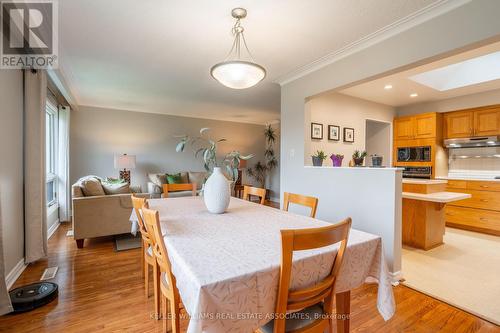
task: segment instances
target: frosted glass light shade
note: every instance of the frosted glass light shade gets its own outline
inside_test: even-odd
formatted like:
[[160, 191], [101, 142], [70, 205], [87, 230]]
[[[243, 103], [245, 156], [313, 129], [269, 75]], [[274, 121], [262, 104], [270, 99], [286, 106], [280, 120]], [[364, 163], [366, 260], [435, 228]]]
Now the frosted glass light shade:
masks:
[[119, 155], [115, 156], [114, 163], [115, 170], [116, 169], [134, 169], [136, 166], [136, 156], [134, 155], [129, 155], [125, 154], [123, 155]]
[[240, 61], [227, 61], [214, 65], [211, 69], [211, 73], [212, 77], [225, 86], [234, 89], [244, 89], [252, 87], [264, 79], [266, 75], [265, 69], [261, 66], [252, 62]]

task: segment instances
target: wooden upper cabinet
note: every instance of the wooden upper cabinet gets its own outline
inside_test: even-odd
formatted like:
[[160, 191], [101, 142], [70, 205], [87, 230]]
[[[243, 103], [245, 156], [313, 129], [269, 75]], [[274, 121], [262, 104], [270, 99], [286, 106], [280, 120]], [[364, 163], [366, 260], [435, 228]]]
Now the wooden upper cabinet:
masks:
[[471, 137], [473, 132], [473, 127], [474, 115], [472, 111], [459, 111], [455, 112], [451, 112], [444, 115], [445, 126], [446, 130], [446, 138], [462, 138]]
[[474, 131], [473, 135], [476, 136], [500, 135], [500, 108], [494, 108], [492, 109], [479, 110], [474, 112]]
[[415, 116], [414, 125], [414, 138], [418, 139], [431, 138], [436, 137], [437, 131], [437, 113], [429, 113], [427, 114], [423, 114]]
[[495, 135], [500, 135], [500, 106], [497, 105], [466, 110], [446, 113], [444, 115], [446, 131], [446, 138], [456, 138], [477, 137]]
[[426, 113], [413, 116], [408, 116], [396, 118], [394, 120], [394, 139], [399, 140], [418, 139], [433, 138], [437, 136], [437, 113]]
[[401, 140], [412, 139], [414, 136], [414, 117], [402, 117], [394, 119], [394, 139], [397, 140]]

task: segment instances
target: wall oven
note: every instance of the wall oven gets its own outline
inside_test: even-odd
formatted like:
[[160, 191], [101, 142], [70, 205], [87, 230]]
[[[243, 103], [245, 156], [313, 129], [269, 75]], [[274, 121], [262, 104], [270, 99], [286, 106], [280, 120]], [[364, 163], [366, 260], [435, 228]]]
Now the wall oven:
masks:
[[431, 146], [417, 146], [413, 147], [397, 147], [397, 162], [431, 162]]
[[432, 167], [404, 167], [402, 174], [403, 178], [412, 178], [427, 179], [431, 179], [432, 173]]

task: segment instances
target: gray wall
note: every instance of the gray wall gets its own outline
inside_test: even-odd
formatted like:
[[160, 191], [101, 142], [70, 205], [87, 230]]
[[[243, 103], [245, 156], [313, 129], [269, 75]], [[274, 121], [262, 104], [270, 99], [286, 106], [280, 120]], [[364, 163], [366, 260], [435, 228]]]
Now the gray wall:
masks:
[[447, 99], [431, 102], [422, 103], [399, 107], [396, 109], [398, 116], [410, 115], [428, 112], [445, 112], [477, 107], [491, 105], [500, 104], [500, 89], [499, 89], [473, 94]]
[[[445, 54], [499, 39], [500, 25], [497, 15], [500, 10], [500, 0], [476, 0], [382, 41], [350, 55], [292, 82], [282, 86], [281, 105], [282, 142], [281, 147], [281, 191], [298, 191], [320, 197], [318, 217], [334, 222], [347, 213], [353, 217], [353, 227], [374, 230], [383, 237], [386, 255], [390, 261], [389, 268], [395, 274], [399, 268], [401, 244], [400, 234], [401, 200], [397, 193], [401, 194], [400, 182], [391, 181], [391, 176], [378, 178], [372, 173], [381, 171], [362, 171], [358, 168], [359, 175], [354, 175], [355, 170], [349, 171], [303, 167], [304, 147], [304, 107], [305, 99], [311, 96], [367, 79], [381, 76], [421, 62], [426, 59], [433, 59]], [[383, 236], [392, 234], [393, 239]], [[375, 191], [378, 185], [382, 191]], [[380, 201], [380, 206], [372, 204]], [[373, 206], [374, 210], [366, 209]]]
[[[72, 183], [82, 176], [93, 174], [104, 177], [111, 176], [118, 177], [118, 170], [114, 170], [113, 159], [115, 154], [125, 153], [137, 156], [137, 168], [131, 172], [132, 185], [141, 185], [146, 192], [147, 173], [161, 172], [194, 171], [203, 171], [203, 166], [200, 159], [195, 159], [192, 151], [189, 146], [184, 153], [175, 153], [175, 147], [178, 139], [173, 136], [187, 134], [191, 136], [197, 136], [200, 128], [211, 127], [211, 135], [215, 138], [225, 138], [229, 141], [221, 143], [219, 152], [224, 154], [232, 150], [238, 150], [245, 154], [253, 153], [257, 156], [248, 162], [250, 166], [263, 157], [265, 143], [263, 134], [264, 126], [258, 125], [155, 114], [125, 111], [81, 106], [78, 111], [73, 111], [71, 115], [71, 159], [70, 170]], [[279, 177], [272, 182], [279, 190]]]
[[1, 158], [0, 167], [0, 217], [2, 229], [5, 273], [8, 274], [24, 256], [23, 190], [23, 101], [22, 70], [0, 70], [0, 154]]

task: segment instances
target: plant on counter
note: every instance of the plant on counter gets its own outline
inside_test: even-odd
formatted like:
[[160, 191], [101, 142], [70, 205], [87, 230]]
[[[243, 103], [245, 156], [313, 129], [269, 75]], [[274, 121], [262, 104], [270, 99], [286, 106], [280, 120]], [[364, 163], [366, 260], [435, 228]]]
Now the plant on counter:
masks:
[[267, 125], [264, 131], [264, 135], [266, 142], [266, 148], [264, 152], [265, 162], [258, 161], [255, 165], [251, 167], [246, 170], [247, 174], [255, 180], [262, 188], [266, 188], [266, 182], [267, 176], [271, 171], [277, 167], [278, 163], [275, 153], [274, 148], [274, 144], [276, 140], [277, 136], [276, 130], [270, 125]]
[[334, 167], [338, 167], [342, 166], [342, 162], [344, 157], [344, 155], [338, 154], [333, 154], [329, 157], [332, 159], [332, 163]]
[[367, 153], [368, 152], [364, 151], [355, 150], [352, 156], [353, 161], [355, 166], [362, 166], [364, 161], [364, 159], [367, 155]]
[[320, 150], [318, 150], [315, 155], [312, 155], [312, 160], [313, 166], [322, 166], [323, 162], [327, 157], [324, 151]]
[[199, 137], [192, 138], [186, 135], [176, 136], [180, 141], [176, 147], [176, 152], [183, 152], [187, 144], [190, 143], [195, 153], [196, 158], [202, 156], [204, 168], [210, 175], [213, 171], [214, 167], [221, 167], [225, 166], [227, 172], [234, 182], [238, 176], [238, 168], [241, 160], [247, 160], [253, 157], [253, 154], [247, 155], [243, 155], [238, 151], [232, 151], [224, 156], [223, 160], [218, 160], [217, 155], [218, 144], [227, 141], [225, 138], [214, 140], [205, 135], [211, 128], [201, 128]]

